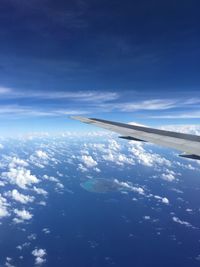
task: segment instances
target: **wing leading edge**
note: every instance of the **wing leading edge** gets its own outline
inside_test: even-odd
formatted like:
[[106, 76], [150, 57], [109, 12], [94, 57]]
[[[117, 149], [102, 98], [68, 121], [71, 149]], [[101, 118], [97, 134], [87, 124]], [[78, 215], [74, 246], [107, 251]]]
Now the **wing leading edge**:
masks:
[[121, 135], [120, 138], [137, 141], [150, 142], [159, 145], [163, 146], [168, 147], [182, 151], [184, 154], [179, 156], [188, 158], [200, 160], [200, 136], [188, 134], [169, 131], [152, 128], [141, 126], [135, 125], [131, 125], [123, 123], [105, 120], [93, 118], [87, 118], [79, 116], [73, 116], [72, 118], [79, 121], [97, 126], [117, 133]]

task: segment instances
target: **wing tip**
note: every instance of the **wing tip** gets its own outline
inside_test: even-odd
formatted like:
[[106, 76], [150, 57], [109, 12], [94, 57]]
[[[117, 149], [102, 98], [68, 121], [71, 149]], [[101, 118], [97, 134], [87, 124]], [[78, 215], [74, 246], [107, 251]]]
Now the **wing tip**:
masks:
[[78, 116], [70, 116], [71, 119], [80, 121], [86, 123], [92, 123], [93, 122], [92, 119], [86, 117]]
[[187, 158], [191, 159], [200, 160], [200, 156], [199, 155], [191, 154], [180, 154], [179, 156], [183, 158]]

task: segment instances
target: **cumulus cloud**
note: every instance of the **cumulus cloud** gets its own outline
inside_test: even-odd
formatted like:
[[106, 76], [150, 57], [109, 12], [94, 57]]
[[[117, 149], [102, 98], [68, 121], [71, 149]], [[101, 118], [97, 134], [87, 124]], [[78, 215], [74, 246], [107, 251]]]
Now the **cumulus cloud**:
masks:
[[39, 201], [38, 204], [42, 206], [46, 206], [46, 202], [44, 201]]
[[82, 172], [86, 172], [87, 170], [87, 168], [83, 166], [84, 165], [80, 163], [79, 165], [78, 163], [78, 167], [77, 170], [80, 170]]
[[188, 208], [187, 207], [186, 212], [187, 212], [191, 214], [193, 211], [192, 209]]
[[185, 227], [196, 228], [189, 223], [190, 222], [184, 221], [175, 216], [173, 216], [172, 219], [174, 222], [182, 225], [183, 225], [187, 226]]
[[8, 257], [6, 257], [6, 259], [5, 266], [8, 267], [16, 267], [10, 262], [12, 262], [12, 258]]
[[93, 156], [87, 155], [82, 155], [81, 158], [82, 161], [86, 167], [91, 168], [97, 166], [97, 162], [91, 157]]
[[33, 188], [33, 192], [34, 190], [37, 194], [45, 196], [49, 193], [47, 191], [41, 188], [39, 188], [35, 186]]
[[32, 252], [32, 254], [35, 258], [35, 263], [36, 265], [40, 265], [46, 262], [46, 258], [45, 258], [47, 254], [45, 249], [41, 249], [35, 248]]
[[89, 147], [96, 152], [96, 151], [99, 152], [97, 155], [102, 157], [103, 160], [112, 162], [118, 165], [122, 166], [125, 164], [127, 164], [134, 165], [135, 161], [134, 163], [133, 157], [130, 157], [125, 154], [126, 153], [121, 153], [122, 146], [117, 141], [113, 139], [110, 139], [109, 138], [107, 146], [106, 144], [94, 143], [96, 144], [90, 144]]
[[62, 183], [58, 182], [57, 184], [56, 182], [56, 189], [60, 190], [63, 189], [64, 189], [64, 185]]
[[162, 203], [167, 204], [169, 204], [169, 202], [168, 198], [164, 197], [162, 199]]
[[17, 216], [18, 217], [13, 219], [13, 221], [16, 223], [21, 223], [25, 221], [30, 220], [33, 216], [30, 212], [24, 209], [20, 210], [18, 209], [14, 209], [14, 212]]
[[129, 147], [129, 151], [135, 156], [135, 160], [137, 160], [137, 162], [145, 166], [151, 167], [167, 165], [165, 166], [171, 166], [171, 162], [165, 158], [155, 153], [150, 153], [146, 151], [141, 143], [142, 142], [134, 142], [132, 141], [128, 143], [132, 145]]
[[119, 151], [120, 149], [120, 145], [116, 140], [112, 139], [110, 139], [109, 142], [108, 149], [116, 151]]
[[48, 180], [54, 182], [58, 182], [60, 181], [56, 178], [52, 176], [49, 176], [45, 174], [44, 176], [43, 174], [43, 178], [46, 180]]
[[154, 195], [153, 197], [158, 200], [165, 204], [169, 204], [169, 199], [165, 197], [157, 196], [159, 195]]
[[50, 155], [45, 151], [41, 150], [37, 150], [30, 156], [29, 161], [30, 163], [35, 165], [36, 167], [43, 168], [47, 165], [49, 165], [50, 161], [55, 161], [55, 159], [51, 156], [50, 158]]
[[6, 182], [4, 181], [0, 181], [0, 186], [3, 186], [1, 187], [5, 186]]
[[[184, 164], [180, 162], [179, 163], [177, 160], [176, 165], [183, 168], [184, 169], [192, 170], [196, 170], [198, 168], [196, 168], [190, 164]], [[189, 160], [191, 159], [186, 159]]]
[[48, 228], [44, 228], [43, 227], [42, 232], [46, 234], [50, 234], [51, 233], [49, 229]]
[[28, 241], [29, 240], [36, 240], [37, 236], [35, 233], [33, 233], [27, 236]]
[[43, 159], [47, 159], [48, 157], [47, 153], [41, 150], [37, 150], [35, 153], [37, 157]]
[[25, 160], [15, 157], [13, 157], [10, 162], [9, 164], [9, 168], [15, 168], [19, 166], [24, 167], [28, 166], [28, 164]]
[[29, 195], [26, 195], [19, 193], [19, 191], [15, 189], [11, 190], [13, 191], [9, 191], [4, 194], [7, 196], [9, 196], [16, 201], [22, 203], [22, 204], [26, 204], [30, 202], [33, 202], [34, 201], [34, 197]]
[[39, 182], [39, 179], [34, 175], [32, 175], [30, 170], [26, 169], [23, 167], [19, 167], [17, 168], [10, 168], [8, 172], [3, 172], [2, 174], [2, 178], [12, 184], [16, 184], [18, 186], [23, 189], [25, 189], [29, 186], [31, 186], [31, 185]]
[[115, 153], [117, 152], [111, 150], [107, 150], [107, 153], [102, 155], [102, 158], [107, 161], [110, 161], [118, 165], [124, 166], [122, 165], [127, 164], [134, 165], [135, 163], [133, 159], [134, 158], [128, 157], [126, 155], [119, 152]]
[[133, 186], [130, 182], [121, 182], [117, 179], [115, 179], [114, 182], [118, 185], [119, 185], [120, 188], [123, 189], [131, 191], [136, 192], [139, 194], [144, 195], [144, 189], [141, 187], [137, 187]]
[[161, 178], [167, 181], [171, 182], [176, 179], [175, 177], [175, 173], [173, 171], [169, 170], [167, 170], [167, 173], [165, 173], [161, 174]]
[[22, 249], [30, 246], [32, 244], [29, 242], [25, 242], [22, 244], [15, 247], [19, 250], [23, 250]]
[[0, 218], [6, 217], [9, 216], [8, 206], [9, 206], [8, 202], [7, 201], [4, 197], [2, 197], [1, 193], [0, 196]]

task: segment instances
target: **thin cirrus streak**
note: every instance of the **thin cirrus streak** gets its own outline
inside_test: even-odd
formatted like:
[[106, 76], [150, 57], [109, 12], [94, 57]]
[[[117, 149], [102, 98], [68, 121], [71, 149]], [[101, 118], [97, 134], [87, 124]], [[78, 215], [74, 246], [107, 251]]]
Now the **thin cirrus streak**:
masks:
[[119, 95], [119, 94], [115, 92], [111, 92], [107, 91], [108, 92], [92, 90], [84, 91], [80, 90], [72, 91], [56, 91], [58, 90], [52, 91], [34, 91], [28, 90], [30, 91], [15, 90], [11, 88], [4, 87], [0, 87], [0, 95], [5, 99], [24, 99], [32, 98], [45, 99], [53, 99], [51, 100], [58, 99], [70, 99], [80, 101], [92, 101], [90, 100], [96, 101], [100, 101], [104, 102], [105, 101], [109, 101], [118, 99]]

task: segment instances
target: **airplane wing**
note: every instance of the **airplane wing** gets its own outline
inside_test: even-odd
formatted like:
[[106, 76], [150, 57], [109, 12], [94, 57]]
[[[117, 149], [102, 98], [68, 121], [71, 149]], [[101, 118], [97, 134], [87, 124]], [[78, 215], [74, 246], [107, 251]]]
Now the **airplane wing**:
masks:
[[121, 135], [120, 138], [137, 141], [150, 142], [159, 145], [175, 149], [185, 153], [180, 155], [182, 157], [200, 160], [200, 136], [188, 134], [169, 131], [152, 128], [142, 126], [134, 125], [111, 121], [101, 119], [91, 118], [87, 118], [79, 116], [72, 116], [71, 118], [79, 121], [97, 126], [117, 133]]

